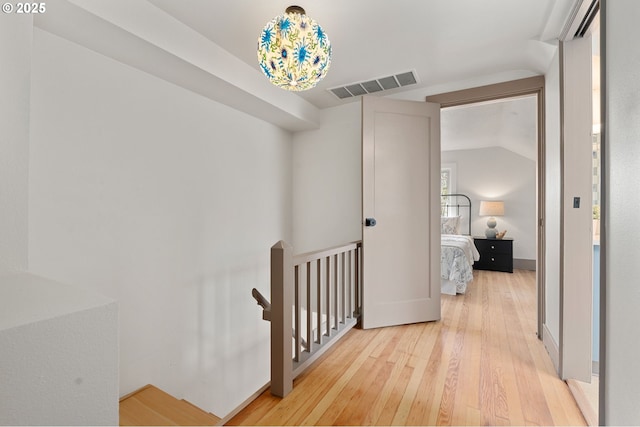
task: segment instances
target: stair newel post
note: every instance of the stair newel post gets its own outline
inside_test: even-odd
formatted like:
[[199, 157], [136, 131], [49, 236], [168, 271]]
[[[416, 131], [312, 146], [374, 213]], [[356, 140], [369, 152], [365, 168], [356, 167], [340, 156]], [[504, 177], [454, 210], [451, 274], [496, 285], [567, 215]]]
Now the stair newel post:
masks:
[[283, 241], [278, 241], [271, 249], [271, 385], [271, 394], [281, 397], [285, 396], [293, 389], [292, 335], [291, 337], [292, 326], [293, 286], [293, 255], [292, 247]]

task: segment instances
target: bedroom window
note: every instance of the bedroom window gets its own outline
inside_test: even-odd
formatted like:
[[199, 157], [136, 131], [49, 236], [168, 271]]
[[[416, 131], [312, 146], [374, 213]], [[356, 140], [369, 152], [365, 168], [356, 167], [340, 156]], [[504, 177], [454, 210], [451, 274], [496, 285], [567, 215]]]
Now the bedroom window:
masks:
[[451, 194], [456, 193], [456, 163], [443, 163], [441, 166], [441, 194]]
[[449, 194], [450, 184], [450, 169], [442, 169], [441, 172], [441, 193], [442, 195], [447, 194]]
[[[441, 164], [441, 195], [452, 194], [456, 193], [456, 163], [451, 163], [447, 164]], [[450, 216], [450, 212], [448, 212], [448, 208], [445, 206], [448, 204], [447, 197], [441, 197], [441, 214], [444, 216]]]

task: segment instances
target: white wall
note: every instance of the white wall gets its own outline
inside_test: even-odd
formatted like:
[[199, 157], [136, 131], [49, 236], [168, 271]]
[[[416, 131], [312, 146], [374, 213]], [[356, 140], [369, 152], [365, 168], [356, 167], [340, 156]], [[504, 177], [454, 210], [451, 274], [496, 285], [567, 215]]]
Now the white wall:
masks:
[[496, 218], [498, 231], [507, 230], [506, 237], [514, 238], [513, 253], [515, 259], [536, 260], [536, 163], [531, 160], [500, 147], [480, 149], [447, 151], [442, 153], [441, 163], [455, 163], [457, 171], [457, 192], [468, 195], [472, 201], [471, 226], [472, 235], [481, 236], [485, 233], [487, 218], [478, 216], [479, 202], [483, 200], [505, 200], [505, 216]]
[[293, 154], [293, 200], [294, 212], [293, 233], [294, 237], [293, 246], [296, 253], [306, 252], [362, 239], [361, 213], [361, 102], [354, 102], [339, 107], [323, 110], [320, 129], [312, 131], [294, 133]]
[[120, 302], [120, 395], [151, 383], [220, 416], [227, 414], [269, 380], [269, 326], [249, 293], [254, 286], [269, 296], [269, 247], [279, 239], [292, 240], [291, 135], [280, 129], [37, 29], [34, 34], [29, 201], [29, 268], [37, 274], [91, 289]]
[[640, 182], [638, 178], [640, 167], [640, 98], [640, 51], [637, 46], [640, 35], [637, 19], [640, 14], [640, 3], [636, 0], [606, 0], [603, 4], [606, 28], [605, 59], [606, 84], [605, 107], [606, 112], [604, 149], [606, 158], [605, 185], [606, 196], [604, 210], [606, 236], [602, 250], [606, 252], [606, 297], [605, 358], [601, 358], [601, 375], [604, 366], [604, 405], [606, 425], [640, 425], [640, 367], [638, 360], [640, 345], [636, 328], [640, 321], [640, 275], [637, 264], [640, 256], [638, 211], [640, 213]]
[[560, 282], [560, 203], [561, 199], [560, 190], [561, 177], [560, 170], [560, 91], [559, 68], [559, 53], [556, 53], [545, 76], [545, 109], [546, 113], [545, 124], [545, 147], [546, 151], [545, 158], [545, 227], [546, 231], [545, 238], [546, 242], [545, 251], [545, 296], [546, 312], [544, 322], [556, 347], [559, 342]]
[[[294, 134], [293, 156], [294, 160], [293, 202], [294, 206], [294, 252], [304, 252], [338, 244], [361, 238], [361, 120], [360, 103], [351, 103], [344, 106], [323, 110], [321, 129]], [[507, 215], [498, 219], [499, 228], [508, 230], [507, 236], [517, 239], [514, 245], [514, 258], [536, 260], [535, 207], [535, 162], [510, 151], [498, 147], [489, 149], [448, 151], [442, 154], [442, 163], [457, 163], [458, 190], [473, 195], [475, 209], [472, 234], [483, 235], [487, 221], [477, 217], [477, 208], [482, 197], [505, 198]]]
[[118, 328], [117, 305], [113, 300], [85, 291], [25, 273], [0, 274], [0, 371], [0, 425], [118, 425]]
[[0, 72], [0, 154], [0, 270], [24, 270], [27, 266], [27, 211], [29, 136], [29, 105], [32, 29], [32, 16], [27, 14], [22, 15], [1, 13], [0, 18], [0, 56], [2, 62]]

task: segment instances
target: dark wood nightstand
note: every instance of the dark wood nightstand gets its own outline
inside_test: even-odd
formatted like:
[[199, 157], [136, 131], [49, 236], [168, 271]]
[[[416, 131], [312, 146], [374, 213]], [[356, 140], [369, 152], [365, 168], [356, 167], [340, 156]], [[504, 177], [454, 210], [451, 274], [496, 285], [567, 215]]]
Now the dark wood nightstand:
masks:
[[479, 270], [486, 270], [499, 271], [513, 273], [513, 238], [493, 239], [488, 239], [484, 237], [474, 237], [474, 241], [477, 249], [480, 254], [480, 260], [474, 263], [473, 268]]

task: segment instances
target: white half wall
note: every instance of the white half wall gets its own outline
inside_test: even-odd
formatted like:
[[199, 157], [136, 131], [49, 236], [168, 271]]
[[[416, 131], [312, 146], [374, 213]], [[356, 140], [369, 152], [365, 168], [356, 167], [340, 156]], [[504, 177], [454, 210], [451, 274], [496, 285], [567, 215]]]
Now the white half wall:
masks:
[[28, 207], [29, 108], [29, 102], [31, 67], [31, 51], [33, 28], [33, 17], [28, 14], [9, 14], [1, 13], [0, 18], [0, 56], [2, 64], [0, 70], [0, 153], [0, 270], [24, 270], [27, 266], [28, 251], [27, 247], [28, 235], [27, 213]]
[[361, 103], [357, 102], [338, 107], [322, 110], [320, 129], [295, 133], [293, 139], [293, 199], [294, 213], [293, 232], [294, 238], [293, 245], [295, 253], [303, 253], [362, 239], [361, 174]]
[[113, 300], [26, 273], [0, 274], [0, 425], [118, 425], [118, 328], [117, 305]]
[[636, 0], [606, 0], [602, 3], [606, 40], [604, 53], [606, 78], [605, 99], [605, 139], [603, 143], [606, 165], [605, 174], [604, 243], [601, 249], [605, 253], [606, 269], [606, 308], [604, 333], [600, 339], [604, 341], [605, 353], [601, 360], [600, 370], [604, 383], [601, 405], [605, 416], [599, 420], [606, 425], [639, 425], [640, 421], [640, 367], [638, 360], [640, 345], [636, 328], [640, 321], [640, 273], [638, 269], [640, 224], [637, 219], [640, 208], [640, 197], [638, 173], [640, 169], [640, 96], [640, 51], [637, 46], [640, 35], [637, 19], [640, 14], [640, 3]]
[[514, 238], [513, 249], [514, 259], [536, 260], [536, 165], [534, 161], [499, 147], [472, 150], [459, 150], [442, 152], [441, 163], [455, 163], [457, 172], [457, 193], [463, 193], [470, 197], [472, 204], [471, 216], [472, 220], [471, 227], [472, 235], [484, 237], [487, 218], [478, 216], [480, 200], [503, 200], [505, 204], [505, 216], [497, 217], [497, 229], [501, 231], [507, 229], [506, 237]]
[[559, 343], [560, 283], [560, 204], [561, 200], [560, 127], [560, 90], [559, 67], [559, 53], [555, 54], [550, 67], [545, 76], [545, 150], [545, 210], [545, 238], [546, 242], [545, 251], [545, 320], [546, 330], [551, 336], [556, 347]]
[[269, 326], [250, 294], [253, 286], [269, 296], [269, 249], [278, 239], [292, 240], [292, 178], [291, 133], [43, 31], [34, 30], [29, 187], [29, 269], [37, 274], [89, 289], [117, 300], [120, 308], [120, 396], [151, 383], [222, 418], [269, 381]]

